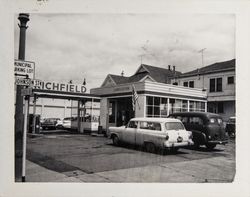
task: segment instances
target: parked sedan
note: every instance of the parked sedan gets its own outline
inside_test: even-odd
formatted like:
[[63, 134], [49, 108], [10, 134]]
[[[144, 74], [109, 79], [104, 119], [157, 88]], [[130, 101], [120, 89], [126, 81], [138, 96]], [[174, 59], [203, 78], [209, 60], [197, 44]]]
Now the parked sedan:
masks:
[[43, 130], [46, 129], [56, 129], [56, 125], [58, 120], [60, 119], [58, 118], [47, 118], [44, 120], [45, 121], [41, 123], [41, 126]]
[[177, 151], [179, 147], [190, 146], [188, 145], [193, 145], [192, 136], [192, 132], [186, 131], [184, 126], [180, 120], [167, 118], [132, 118], [126, 126], [116, 127], [109, 127], [109, 135], [112, 140], [114, 145], [118, 145], [122, 142], [133, 144], [145, 147], [146, 151], [151, 152], [155, 152], [157, 148], [166, 149], [171, 149]]

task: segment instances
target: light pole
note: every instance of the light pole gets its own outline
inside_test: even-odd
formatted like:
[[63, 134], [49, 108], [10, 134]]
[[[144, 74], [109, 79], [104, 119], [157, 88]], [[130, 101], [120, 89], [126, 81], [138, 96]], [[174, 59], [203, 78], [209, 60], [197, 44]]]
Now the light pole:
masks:
[[[16, 94], [15, 121], [15, 178], [17, 178], [21, 176], [22, 166], [22, 151], [23, 139], [22, 141], [23, 133], [23, 129], [24, 125], [23, 120], [24, 116], [23, 115], [23, 97], [21, 94], [21, 90], [24, 88], [20, 85], [17, 85], [16, 90]], [[19, 50], [18, 59], [21, 60], [25, 60], [25, 50], [26, 34], [26, 30], [28, 27], [26, 25], [29, 20], [29, 14], [24, 13], [20, 13], [18, 18], [20, 22], [19, 26], [20, 30], [19, 45]]]

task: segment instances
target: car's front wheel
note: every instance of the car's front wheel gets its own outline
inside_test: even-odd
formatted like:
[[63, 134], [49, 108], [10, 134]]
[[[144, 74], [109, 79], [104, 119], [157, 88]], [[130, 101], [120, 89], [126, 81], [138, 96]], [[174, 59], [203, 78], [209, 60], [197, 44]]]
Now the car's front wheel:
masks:
[[112, 138], [112, 141], [115, 146], [118, 146], [119, 144], [119, 140], [118, 136], [114, 135]]

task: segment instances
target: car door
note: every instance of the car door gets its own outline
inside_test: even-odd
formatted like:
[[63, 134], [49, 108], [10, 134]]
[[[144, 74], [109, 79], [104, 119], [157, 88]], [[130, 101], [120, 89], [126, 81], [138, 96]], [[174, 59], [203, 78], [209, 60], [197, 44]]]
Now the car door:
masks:
[[163, 139], [165, 135], [164, 134], [161, 130], [161, 124], [156, 122], [141, 121], [139, 124], [138, 130], [136, 134], [136, 144], [141, 145], [142, 145], [146, 142], [152, 142], [157, 146], [160, 144], [162, 144]]
[[130, 121], [127, 125], [124, 130], [124, 132], [122, 132], [122, 139], [123, 141], [131, 144], [135, 144], [135, 140], [136, 134], [138, 123], [137, 121]]

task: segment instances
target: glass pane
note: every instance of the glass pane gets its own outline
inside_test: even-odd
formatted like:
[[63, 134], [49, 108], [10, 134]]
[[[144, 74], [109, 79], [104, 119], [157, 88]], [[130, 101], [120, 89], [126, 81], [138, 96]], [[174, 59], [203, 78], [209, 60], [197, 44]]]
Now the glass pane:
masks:
[[161, 98], [161, 104], [167, 104], [167, 98]]
[[159, 106], [160, 104], [160, 97], [154, 97], [154, 104], [155, 106]]
[[153, 97], [149, 96], [148, 97], [147, 95], [146, 100], [147, 105], [153, 105]]
[[153, 113], [153, 107], [151, 106], [147, 106], [147, 115], [150, 116], [151, 115], [152, 117]]
[[215, 92], [215, 79], [210, 79], [210, 92]]
[[217, 78], [217, 91], [220, 92], [222, 91], [222, 78]]
[[159, 117], [160, 113], [160, 107], [156, 106], [154, 108], [154, 115], [158, 115]]

